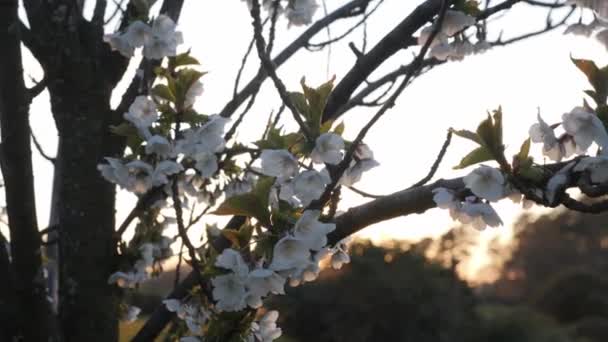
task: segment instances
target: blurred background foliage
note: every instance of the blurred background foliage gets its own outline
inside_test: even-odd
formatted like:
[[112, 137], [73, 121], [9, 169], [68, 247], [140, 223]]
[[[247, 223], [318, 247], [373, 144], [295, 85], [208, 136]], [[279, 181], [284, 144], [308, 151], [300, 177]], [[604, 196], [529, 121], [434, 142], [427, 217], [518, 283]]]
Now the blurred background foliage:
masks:
[[[608, 342], [608, 215], [585, 215], [569, 212], [535, 218], [526, 214], [518, 220], [514, 237], [507, 246], [496, 241], [490, 244], [486, 258], [494, 278], [491, 282], [470, 284], [459, 277], [462, 264], [470, 259], [477, 240], [477, 231], [459, 226], [435, 240], [424, 240], [415, 244], [393, 241], [377, 247], [366, 241], [356, 241], [351, 248], [352, 262], [339, 270], [324, 269], [317, 281], [286, 290], [289, 295], [272, 298], [266, 306], [281, 311], [279, 323], [285, 333], [280, 342], [312, 341], [327, 342], [401, 341], [411, 342]], [[174, 281], [174, 272], [166, 272], [163, 276], [145, 285], [132, 299], [133, 304], [141, 307], [145, 318], [171, 289]], [[129, 335], [141, 322], [122, 325], [123, 339], [127, 341]]]

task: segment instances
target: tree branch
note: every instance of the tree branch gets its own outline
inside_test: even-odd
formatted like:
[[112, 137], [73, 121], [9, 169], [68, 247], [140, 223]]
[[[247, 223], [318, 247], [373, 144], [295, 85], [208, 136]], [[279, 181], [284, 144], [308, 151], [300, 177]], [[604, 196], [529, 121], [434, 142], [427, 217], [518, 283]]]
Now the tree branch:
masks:
[[[327, 16], [317, 21], [313, 24], [296, 39], [277, 55], [272, 61], [277, 69], [309, 42], [309, 40], [326, 27], [340, 19], [347, 18], [361, 14], [367, 6], [373, 0], [353, 0], [332, 12]], [[223, 117], [229, 117], [253, 94], [257, 92], [268, 75], [264, 70], [260, 70], [256, 76], [228, 103], [224, 107], [219, 114]]]
[[400, 50], [418, 43], [413, 37], [414, 33], [433, 18], [439, 11], [441, 4], [441, 0], [428, 0], [420, 5], [390, 32], [375, 46], [366, 54], [357, 59], [355, 64], [336, 86], [329, 97], [324, 112], [323, 119], [324, 121], [336, 119], [338, 110], [347, 103], [351, 95], [371, 74], [375, 70], [386, 60]]
[[28, 117], [29, 113], [29, 100], [24, 82], [21, 50], [20, 25], [17, 13], [18, 0], [9, 0], [0, 4], [0, 44], [4, 49], [0, 56], [0, 121], [2, 141], [0, 166], [4, 178], [7, 210], [12, 252], [12, 266], [15, 277], [16, 299], [18, 303], [18, 328], [24, 339], [30, 341], [49, 341], [49, 315], [45, 285], [40, 273], [42, 265], [40, 247], [40, 239], [36, 217], [36, 212]]
[[251, 15], [253, 19], [254, 34], [254, 38], [256, 42], [256, 46], [264, 71], [269, 74], [282, 101], [291, 112], [293, 117], [308, 140], [313, 139], [309, 129], [298, 112], [289, 95], [285, 86], [277, 74], [275, 66], [268, 55], [264, 38], [262, 34], [262, 28], [260, 16], [260, 4], [258, 0], [252, 0]]

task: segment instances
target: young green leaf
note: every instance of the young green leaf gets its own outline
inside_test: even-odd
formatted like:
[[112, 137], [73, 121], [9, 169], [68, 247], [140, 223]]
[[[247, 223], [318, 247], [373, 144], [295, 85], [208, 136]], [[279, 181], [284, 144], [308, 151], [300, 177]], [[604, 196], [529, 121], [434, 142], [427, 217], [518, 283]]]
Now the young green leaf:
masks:
[[468, 154], [461, 160], [460, 164], [454, 167], [454, 169], [463, 169], [469, 166], [479, 163], [494, 159], [492, 155], [485, 147], [481, 146], [472, 151]]

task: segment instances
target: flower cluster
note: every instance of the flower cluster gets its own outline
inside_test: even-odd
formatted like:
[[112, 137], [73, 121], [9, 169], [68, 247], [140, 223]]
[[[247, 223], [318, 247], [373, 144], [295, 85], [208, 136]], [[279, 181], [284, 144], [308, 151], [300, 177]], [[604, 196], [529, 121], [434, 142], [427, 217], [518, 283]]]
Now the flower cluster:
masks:
[[162, 237], [160, 243], [143, 243], [138, 249], [140, 257], [134, 264], [133, 269], [127, 272], [119, 271], [112, 274], [108, 279], [108, 284], [115, 284], [120, 287], [125, 288], [134, 288], [140, 283], [150, 279], [150, 276], [154, 269], [155, 261], [167, 258], [173, 254], [170, 246], [173, 241], [171, 238], [166, 237]]
[[[176, 299], [167, 299], [162, 301], [169, 312], [174, 312], [180, 320], [184, 321], [189, 330], [193, 335], [198, 336], [203, 335], [203, 327], [209, 318], [210, 317], [210, 313], [204, 310], [203, 306], [194, 301], [189, 301], [183, 302]], [[192, 335], [190, 339], [186, 338], [183, 338], [179, 341], [201, 341]]]
[[[291, 0], [286, 4], [278, 3], [277, 8], [278, 13], [283, 14], [288, 21], [289, 26], [303, 26], [311, 24], [314, 16], [319, 7], [319, 5], [316, 0]], [[273, 0], [263, 0], [262, 3], [263, 8], [269, 11], [273, 8]], [[250, 9], [252, 5], [251, 0], [242, 0], [247, 2]]]
[[593, 10], [594, 14], [594, 19], [588, 23], [583, 23], [582, 18], [576, 23], [569, 25], [563, 34], [571, 34], [580, 36], [589, 37], [595, 33], [595, 38], [607, 48], [608, 48], [608, 3], [601, 0], [570, 0], [565, 3]]
[[603, 149], [608, 149], [608, 134], [602, 122], [594, 113], [587, 109], [580, 107], [576, 107], [571, 112], [563, 114], [561, 125], [565, 132], [558, 138], [553, 130], [560, 125], [549, 126], [538, 114], [538, 123], [532, 125], [529, 132], [531, 140], [536, 143], [543, 143], [543, 154], [550, 158], [551, 160], [560, 161], [575, 154], [584, 154], [594, 142]]
[[327, 243], [327, 235], [335, 229], [335, 225], [330, 223], [323, 223], [319, 221], [320, 211], [309, 210], [304, 212], [292, 228], [281, 237], [272, 249], [272, 259], [267, 263], [263, 258], [255, 262], [252, 267], [247, 264], [239, 252], [233, 249], [225, 249], [217, 258], [215, 266], [228, 272], [212, 278], [213, 292], [213, 297], [216, 301], [215, 308], [219, 311], [238, 311], [247, 307], [256, 308], [262, 306], [262, 298], [270, 294], [284, 294], [284, 286], [287, 280], [294, 286], [304, 281], [312, 281], [316, 278], [320, 270], [319, 263], [321, 259], [331, 254], [337, 255], [335, 264], [340, 266], [348, 260], [344, 245], [340, 244], [334, 248], [328, 248]]
[[[294, 206], [300, 206], [305, 207], [313, 201], [321, 196], [326, 187], [331, 181], [328, 171], [324, 169], [318, 171], [312, 168], [299, 172], [300, 167], [297, 158], [286, 150], [264, 150], [261, 155], [261, 174], [277, 178], [275, 186], [278, 190], [278, 197]], [[316, 140], [316, 144], [310, 155], [313, 164], [325, 165], [323, 164], [336, 165], [341, 161], [345, 144], [342, 138], [337, 134], [329, 132], [320, 135]], [[378, 162], [373, 159], [373, 153], [366, 145], [362, 144], [357, 148], [354, 159], [340, 180], [340, 184], [350, 186], [360, 180], [363, 173], [378, 165]]]
[[109, 44], [112, 49], [117, 51], [124, 56], [128, 58], [132, 57], [135, 49], [143, 46], [143, 54], [145, 58], [158, 60], [168, 56], [176, 56], [177, 45], [184, 43], [181, 31], [176, 31], [176, 24], [172, 19], [165, 15], [160, 14], [150, 25], [140, 20], [130, 23], [124, 32], [118, 32], [104, 36], [104, 41]]
[[[439, 31], [430, 45], [430, 55], [439, 60], [460, 60], [469, 55], [482, 53], [492, 47], [486, 40], [482, 38], [483, 34], [478, 34], [478, 40], [474, 45], [463, 35], [463, 31], [476, 24], [476, 19], [468, 14], [459, 11], [451, 10], [447, 10], [443, 22]], [[427, 43], [435, 29], [433, 24], [422, 29], [418, 38], [418, 44], [423, 46]]]

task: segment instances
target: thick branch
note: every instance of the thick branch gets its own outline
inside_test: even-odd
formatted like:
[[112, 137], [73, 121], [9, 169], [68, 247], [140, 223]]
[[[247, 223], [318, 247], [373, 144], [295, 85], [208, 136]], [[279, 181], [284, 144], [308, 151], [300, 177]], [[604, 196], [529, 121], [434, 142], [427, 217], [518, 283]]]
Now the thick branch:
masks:
[[413, 34], [424, 25], [432, 20], [433, 17], [438, 13], [441, 6], [441, 0], [427, 0], [413, 11], [375, 46], [366, 54], [357, 59], [355, 64], [334, 89], [327, 102], [324, 113], [324, 121], [331, 120], [337, 117], [338, 110], [349, 100], [351, 95], [371, 74], [375, 70], [386, 60], [397, 52], [402, 49], [416, 44]]
[[18, 326], [26, 341], [49, 341], [48, 315], [45, 288], [41, 273], [40, 239], [36, 217], [36, 212], [30, 142], [30, 133], [28, 120], [29, 106], [27, 91], [24, 83], [19, 31], [20, 26], [17, 14], [18, 0], [11, 0], [0, 3], [0, 44], [4, 49], [0, 56], [0, 121], [2, 141], [0, 165], [5, 183], [6, 201], [13, 261], [12, 265], [16, 280], [18, 308]]

